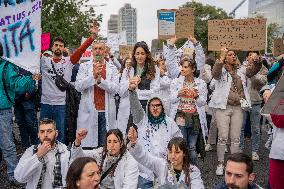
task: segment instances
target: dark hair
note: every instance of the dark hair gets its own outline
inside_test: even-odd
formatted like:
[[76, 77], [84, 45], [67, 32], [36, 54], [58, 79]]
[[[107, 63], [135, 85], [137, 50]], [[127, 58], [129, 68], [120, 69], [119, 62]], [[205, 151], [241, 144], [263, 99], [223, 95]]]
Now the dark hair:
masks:
[[[120, 157], [121, 157], [126, 153], [127, 149], [126, 145], [125, 145], [122, 132], [118, 129], [111, 129], [107, 132], [106, 139], [106, 143], [103, 148], [102, 160], [100, 164], [100, 171], [103, 172], [102, 169], [103, 169], [104, 161], [107, 155], [108, 150], [107, 149], [107, 137], [111, 135], [112, 134], [114, 134], [118, 139], [122, 145], [120, 151]], [[116, 169], [117, 165], [116, 163], [116, 165], [110, 172], [110, 174], [112, 177]]]
[[137, 62], [135, 58], [135, 53], [138, 47], [139, 49], [139, 47], [143, 48], [146, 54], [146, 58], [144, 68], [146, 72], [146, 76], [148, 80], [152, 80], [156, 77], [155, 76], [156, 71], [154, 61], [148, 46], [145, 41], [140, 41], [142, 42], [137, 42], [134, 47], [132, 54], [132, 61], [135, 72], [136, 72], [137, 66]]
[[184, 155], [182, 168], [185, 174], [185, 182], [189, 187], [190, 183], [190, 165], [191, 163], [189, 157], [190, 156], [189, 152], [185, 139], [181, 137], [175, 137], [171, 139], [168, 144], [167, 149], [170, 151], [172, 149], [173, 145], [177, 151], [178, 147], [183, 153]]
[[2, 57], [4, 53], [3, 51], [3, 47], [1, 43], [0, 44], [0, 57]]
[[120, 72], [122, 75], [124, 68], [125, 70], [126, 65], [126, 61], [129, 59], [132, 61], [131, 57], [128, 56], [124, 58], [122, 62], [122, 66], [121, 67]]
[[248, 173], [249, 174], [253, 173], [253, 163], [251, 157], [250, 157], [247, 155], [243, 153], [236, 153], [229, 155], [227, 160], [227, 164], [229, 160], [230, 161], [241, 163], [245, 163], [247, 167], [246, 166], [246, 170]]
[[193, 73], [194, 77], [198, 77], [199, 76], [199, 72], [198, 72], [196, 63], [195, 58], [191, 59], [187, 57], [185, 57], [181, 59], [180, 63], [181, 67], [185, 62], [188, 62], [189, 64], [189, 68], [190, 66], [193, 71], [194, 69]]
[[162, 105], [162, 112], [166, 112], [164, 110], [164, 106], [162, 100], [160, 98], [156, 97], [152, 98], [148, 101], [148, 105], [147, 109], [148, 107], [148, 112], [150, 112], [150, 103], [154, 100], [159, 100]]
[[75, 159], [71, 164], [68, 170], [66, 177], [66, 189], [76, 189], [78, 188], [76, 184], [77, 181], [80, 180], [80, 177], [84, 168], [86, 164], [92, 162], [97, 163], [95, 159], [90, 157], [82, 157]]
[[247, 51], [246, 56], [247, 58], [250, 54], [251, 53], [257, 53], [255, 54], [260, 55], [260, 52], [258, 51]]
[[215, 60], [213, 58], [209, 57], [208, 57], [205, 62], [205, 64], [207, 64], [211, 66], [211, 68], [212, 70], [215, 63]]
[[39, 126], [45, 124], [52, 124], [56, 130], [56, 122], [54, 120], [47, 118], [42, 118], [39, 122]]
[[65, 47], [65, 42], [61, 36], [58, 36], [57, 38], [56, 36], [53, 42], [53, 43], [56, 42], [60, 42], [64, 44]]

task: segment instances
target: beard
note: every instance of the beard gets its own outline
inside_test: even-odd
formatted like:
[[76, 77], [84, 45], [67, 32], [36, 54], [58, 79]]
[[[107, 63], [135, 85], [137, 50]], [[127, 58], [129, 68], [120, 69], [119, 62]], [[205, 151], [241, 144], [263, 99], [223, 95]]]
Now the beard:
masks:
[[233, 184], [227, 184], [227, 187], [231, 189], [239, 189], [239, 187]]
[[56, 139], [55, 137], [51, 139], [49, 138], [44, 138], [42, 142], [41, 140], [41, 144], [45, 141], [51, 142], [50, 143], [50, 144], [52, 147], [55, 143]]
[[55, 56], [61, 56], [62, 55], [62, 51], [60, 50], [55, 50], [54, 53]]

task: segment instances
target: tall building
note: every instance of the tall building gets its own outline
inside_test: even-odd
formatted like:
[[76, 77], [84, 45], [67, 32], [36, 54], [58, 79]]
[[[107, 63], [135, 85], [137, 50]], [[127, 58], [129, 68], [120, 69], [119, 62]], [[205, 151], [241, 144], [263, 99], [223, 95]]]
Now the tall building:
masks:
[[134, 45], [137, 41], [137, 13], [136, 8], [132, 8], [131, 5], [132, 4], [125, 4], [124, 7], [123, 7], [119, 9], [118, 22], [118, 32], [126, 31], [127, 43], [127, 45]]
[[266, 18], [267, 18], [267, 24], [274, 23], [278, 23], [281, 28], [281, 33], [284, 33], [284, 0], [249, 0], [249, 17], [254, 17], [258, 15], [260, 15]]
[[108, 21], [108, 33], [118, 33], [118, 15], [112, 15], [114, 14], [110, 15], [110, 19]]

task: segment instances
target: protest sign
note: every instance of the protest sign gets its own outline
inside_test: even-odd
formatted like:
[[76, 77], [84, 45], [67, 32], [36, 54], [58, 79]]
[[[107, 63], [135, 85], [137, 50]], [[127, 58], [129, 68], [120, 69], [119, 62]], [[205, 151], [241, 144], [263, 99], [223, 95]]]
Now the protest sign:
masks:
[[40, 69], [40, 62], [41, 40], [41, 16], [42, 0], [30, 0], [22, 1], [10, 0], [8, 1], [0, 1], [0, 42], [3, 46], [4, 56], [10, 61], [21, 68], [25, 69], [34, 73]]
[[158, 10], [158, 31], [159, 39], [167, 39], [175, 36], [176, 34], [177, 38], [186, 38], [190, 35], [194, 36], [194, 9], [188, 8], [184, 8], [180, 9], [164, 9]]
[[282, 75], [277, 84], [270, 97], [263, 107], [261, 111], [262, 114], [271, 114], [280, 115], [284, 115], [284, 75]]
[[44, 51], [49, 49], [50, 47], [50, 39], [51, 41], [50, 37], [50, 33], [43, 33], [45, 34], [41, 34], [41, 50]]
[[120, 56], [122, 56], [124, 58], [132, 54], [132, 53], [134, 46], [128, 45], [119, 45], [119, 52]]
[[127, 44], [126, 35], [126, 31], [122, 31], [124, 32], [116, 33], [109, 33], [107, 39], [107, 46], [110, 47], [112, 53], [114, 53], [116, 50], [118, 53], [119, 49], [119, 45], [125, 45]]
[[273, 54], [274, 56], [278, 56], [284, 53], [284, 42], [283, 38], [276, 38], [278, 39], [274, 39], [273, 46]]
[[266, 19], [260, 18], [251, 18], [247, 19], [236, 19], [214, 20], [208, 20], [208, 51], [220, 51], [221, 47], [226, 47], [232, 50], [240, 50], [244, 51], [259, 50], [264, 50], [266, 47]]
[[[92, 45], [90, 45], [82, 55], [81, 59], [79, 60], [83, 61], [87, 61], [92, 60], [93, 56], [92, 49]], [[81, 42], [82, 45], [87, 39], [87, 38], [82, 37]]]

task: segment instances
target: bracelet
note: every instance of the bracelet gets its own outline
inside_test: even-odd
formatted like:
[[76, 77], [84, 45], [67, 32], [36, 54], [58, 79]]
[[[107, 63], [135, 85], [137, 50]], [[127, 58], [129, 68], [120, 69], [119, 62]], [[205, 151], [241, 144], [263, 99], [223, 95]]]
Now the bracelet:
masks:
[[75, 143], [74, 141], [73, 145], [75, 145], [73, 146], [77, 148], [81, 146], [81, 142], [78, 147]]

